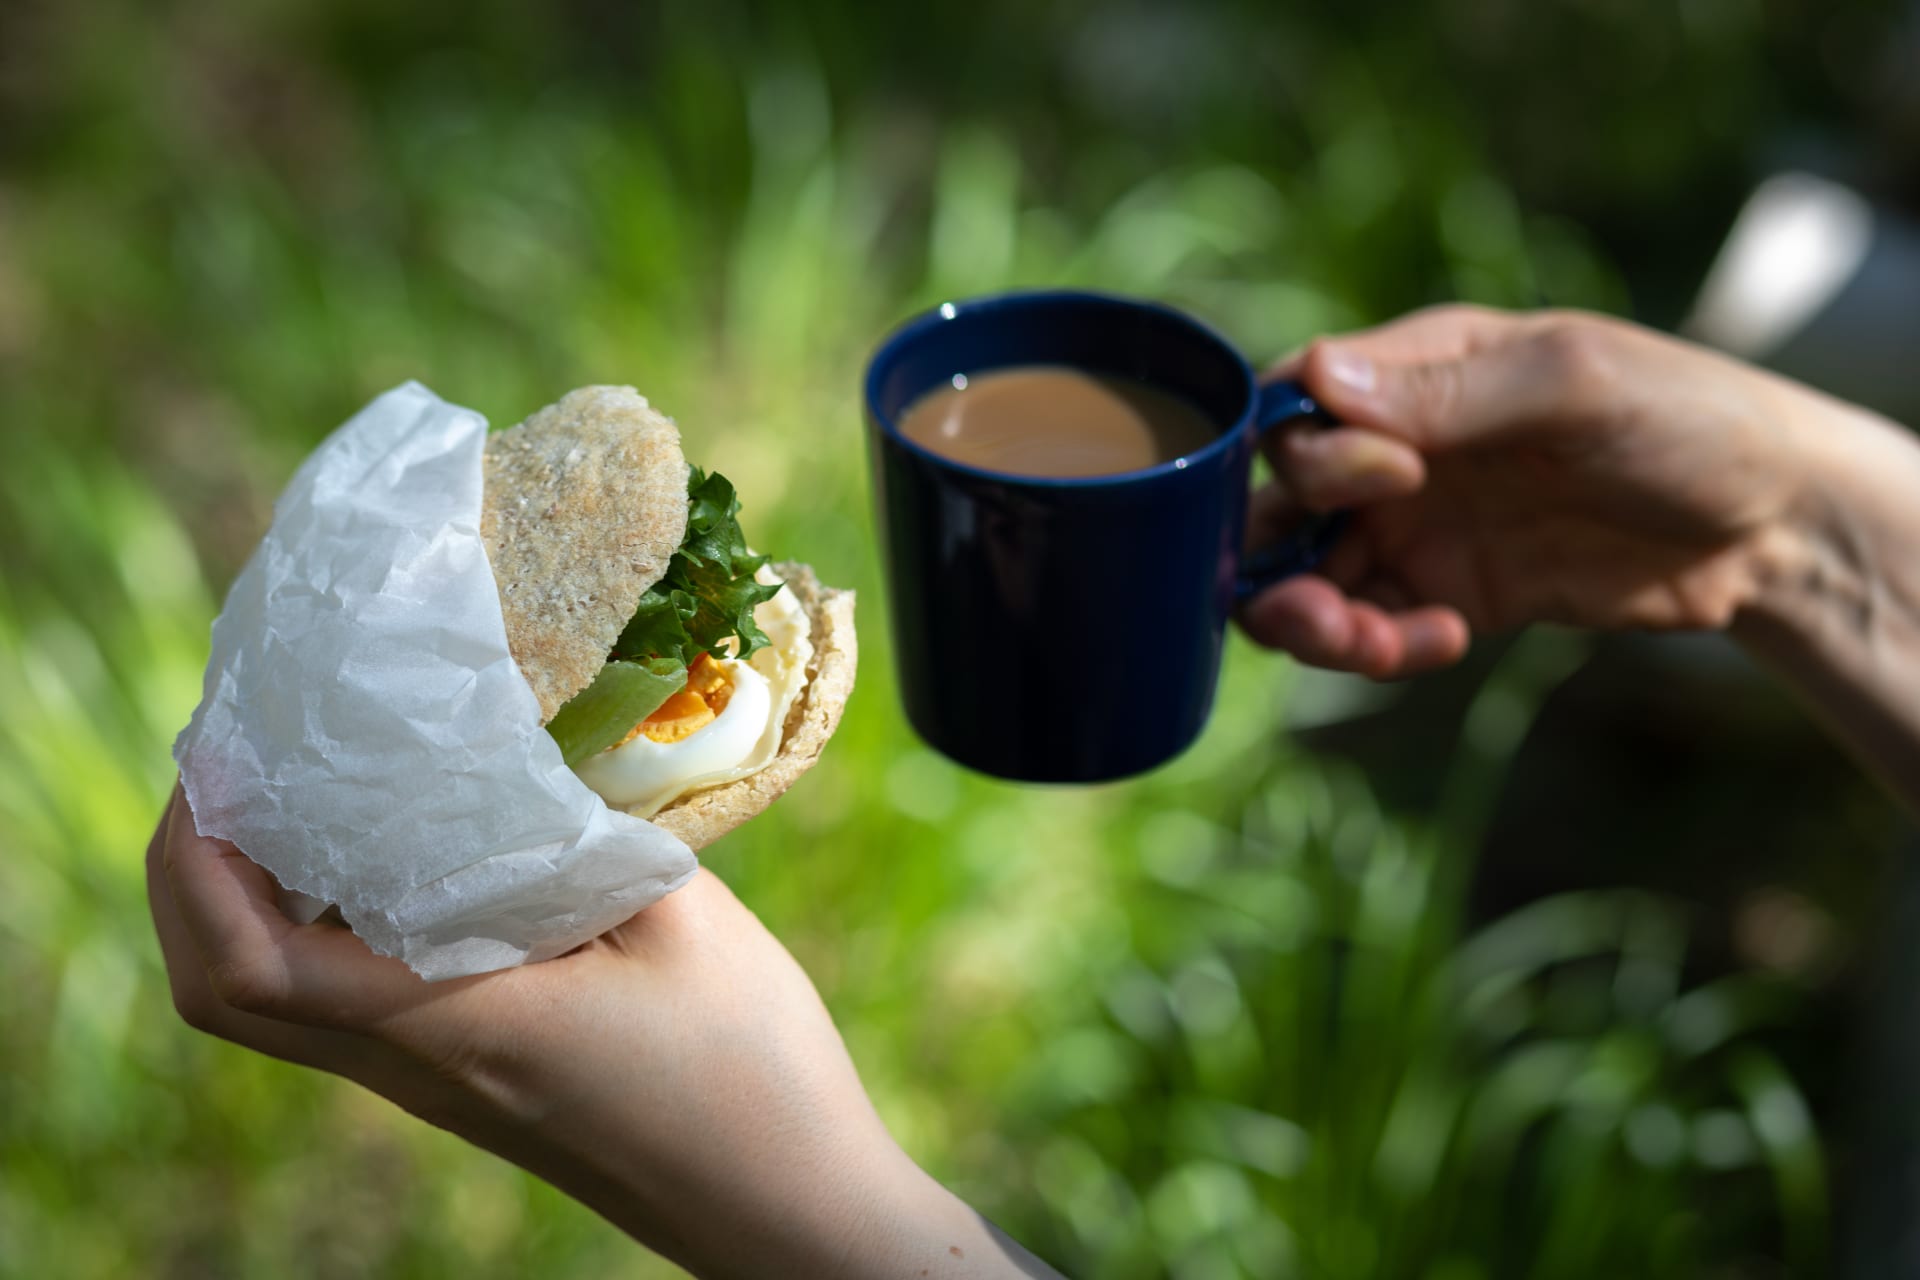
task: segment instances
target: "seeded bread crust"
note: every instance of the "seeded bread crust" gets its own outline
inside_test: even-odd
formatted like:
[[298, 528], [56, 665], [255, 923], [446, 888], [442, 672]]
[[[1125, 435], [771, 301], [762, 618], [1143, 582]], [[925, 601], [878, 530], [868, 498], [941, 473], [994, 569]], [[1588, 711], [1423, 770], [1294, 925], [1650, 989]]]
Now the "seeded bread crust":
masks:
[[813, 765], [837, 727], [853, 687], [858, 659], [854, 617], [855, 593], [824, 586], [809, 566], [786, 561], [772, 567], [794, 593], [807, 616], [813, 652], [803, 690], [788, 712], [780, 751], [765, 769], [744, 778], [686, 795], [670, 803], [651, 819], [697, 851], [766, 809]]
[[595, 678], [645, 590], [662, 578], [686, 531], [688, 470], [676, 426], [630, 387], [594, 386], [573, 391], [517, 426], [489, 437], [485, 450], [482, 532], [500, 595], [510, 651], [539, 701], [542, 724]]

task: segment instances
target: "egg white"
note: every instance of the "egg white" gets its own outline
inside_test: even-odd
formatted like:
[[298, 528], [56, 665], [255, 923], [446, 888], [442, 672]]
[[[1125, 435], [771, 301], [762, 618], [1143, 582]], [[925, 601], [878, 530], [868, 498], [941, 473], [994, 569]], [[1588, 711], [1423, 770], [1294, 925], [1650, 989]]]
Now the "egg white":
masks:
[[[767, 635], [770, 643], [745, 660], [719, 660], [734, 688], [719, 716], [676, 743], [656, 743], [643, 734], [577, 764], [574, 772], [609, 804], [646, 819], [686, 793], [747, 777], [769, 764], [778, 754], [788, 713], [805, 684], [805, 670], [812, 657], [808, 618], [790, 589], [783, 586], [775, 596], [755, 607], [755, 622]], [[763, 567], [757, 578], [768, 583], [779, 580]]]

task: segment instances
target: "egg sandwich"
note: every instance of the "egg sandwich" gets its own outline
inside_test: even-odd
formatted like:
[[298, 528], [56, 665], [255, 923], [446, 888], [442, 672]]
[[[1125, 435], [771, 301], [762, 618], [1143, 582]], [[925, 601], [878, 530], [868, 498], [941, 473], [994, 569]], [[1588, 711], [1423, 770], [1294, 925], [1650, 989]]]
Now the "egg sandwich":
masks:
[[749, 550], [736, 519], [740, 504], [725, 477], [687, 466], [676, 426], [630, 387], [579, 388], [486, 443], [481, 530], [500, 597], [510, 650], [540, 705], [541, 718], [572, 770], [610, 805], [652, 821], [698, 849], [764, 809], [810, 767], [835, 729], [853, 684], [856, 662], [852, 593], [824, 587], [805, 564], [771, 562]]

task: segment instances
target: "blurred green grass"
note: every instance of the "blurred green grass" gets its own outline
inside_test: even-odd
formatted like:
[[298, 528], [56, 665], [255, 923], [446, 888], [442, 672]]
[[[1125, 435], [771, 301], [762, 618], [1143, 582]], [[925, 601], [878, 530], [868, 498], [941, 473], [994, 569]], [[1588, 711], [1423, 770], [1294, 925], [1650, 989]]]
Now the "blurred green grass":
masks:
[[[196, 699], [209, 619], [297, 458], [371, 394], [412, 376], [504, 425], [583, 382], [633, 382], [682, 421], [690, 456], [737, 481], [751, 537], [863, 592], [861, 686], [827, 761], [776, 808], [707, 856], [792, 947], [826, 994], [883, 1114], [909, 1151], [1071, 1274], [1124, 1277], [1682, 1277], [1758, 1255], [1782, 1274], [1822, 1275], [1827, 1239], [1823, 1153], [1793, 1081], [1756, 1034], [1796, 1016], [1793, 989], [1755, 975], [1688, 987], [1686, 918], [1671, 902], [1628, 892], [1551, 898], [1476, 933], [1463, 918], [1465, 883], [1486, 814], [1538, 703], [1583, 653], [1568, 636], [1530, 636], [1480, 691], [1432, 820], [1384, 812], [1358, 771], [1302, 751], [1285, 732], [1301, 680], [1289, 665], [1234, 642], [1215, 723], [1187, 757], [1140, 783], [1078, 791], [1013, 788], [960, 773], [914, 742], [897, 712], [868, 514], [855, 378], [867, 348], [894, 320], [943, 297], [1018, 284], [1080, 283], [1166, 298], [1210, 318], [1260, 356], [1439, 297], [1627, 309], [1631, 291], [1577, 220], [1518, 196], [1479, 134], [1503, 125], [1493, 87], [1415, 75], [1418, 31], [1348, 34], [1314, 8], [1271, 28], [1256, 6], [1224, 6], [1206, 40], [1270, 36], [1281, 60], [1316, 71], [1244, 104], [1196, 82], [1184, 133], [1153, 117], [1154, 81], [1105, 119], [1069, 103], [1027, 133], [1005, 103], [946, 86], [918, 105], [856, 13], [773, 20], [766, 41], [737, 40], [749, 11], [667, 6], [658, 19], [676, 49], [636, 75], [551, 73], [592, 62], [594, 11], [542, 18], [481, 5], [460, 33], [356, 3], [325, 16], [282, 5], [208, 15], [104, 5], [85, 23], [46, 9], [14, 29], [9, 113], [25, 123], [0, 152], [0, 972], [0, 1276], [671, 1275], [582, 1208], [350, 1087], [204, 1040], [174, 1019], [144, 908], [140, 853], [171, 776], [166, 746]], [[1716, 152], [1714, 127], [1638, 116], [1611, 130], [1619, 187], [1642, 190]], [[1719, 86], [1670, 87], [1660, 102], [1737, 109], [1753, 91], [1738, 54], [1765, 42], [1732, 8], [1719, 44], [1673, 35], [1726, 64]], [[1043, 17], [999, 5], [1004, 36], [1045, 38]], [[1538, 40], [1536, 20], [1508, 14], [1507, 37]], [[1020, 106], [1049, 107], [1029, 68]]]

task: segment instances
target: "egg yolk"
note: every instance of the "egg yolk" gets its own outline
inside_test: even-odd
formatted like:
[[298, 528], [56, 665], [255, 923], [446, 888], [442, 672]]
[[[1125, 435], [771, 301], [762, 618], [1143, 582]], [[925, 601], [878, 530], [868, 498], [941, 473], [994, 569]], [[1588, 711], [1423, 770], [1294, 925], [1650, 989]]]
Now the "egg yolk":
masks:
[[653, 742], [665, 744], [679, 742], [716, 719], [732, 695], [732, 681], [725, 669], [708, 654], [702, 652], [688, 670], [688, 681], [684, 688], [670, 697], [629, 732], [619, 746], [643, 734]]

